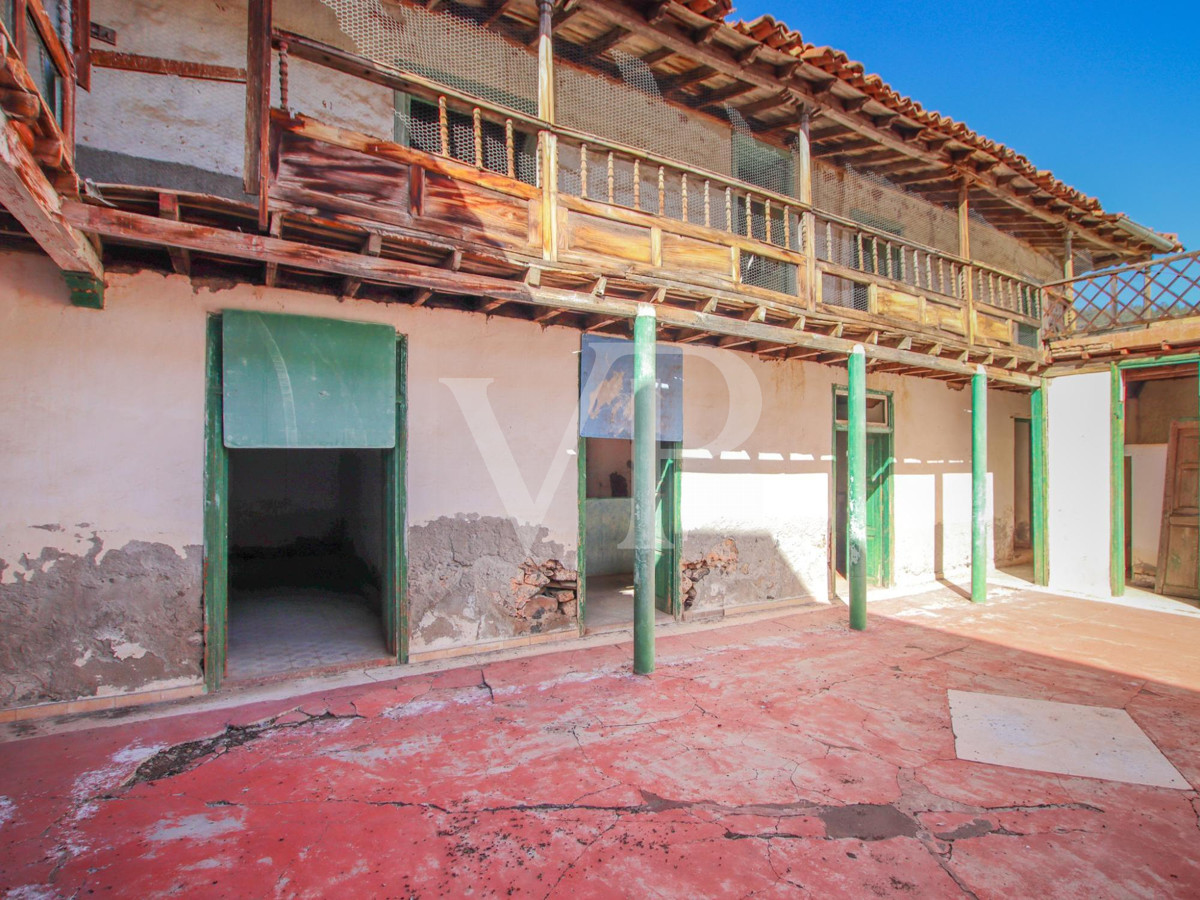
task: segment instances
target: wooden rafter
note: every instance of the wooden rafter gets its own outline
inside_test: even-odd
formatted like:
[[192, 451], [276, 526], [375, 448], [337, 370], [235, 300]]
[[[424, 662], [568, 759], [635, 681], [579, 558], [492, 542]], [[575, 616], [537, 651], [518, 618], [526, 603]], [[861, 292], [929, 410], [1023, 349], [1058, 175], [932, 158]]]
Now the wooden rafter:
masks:
[[[456, 295], [488, 297], [490, 302], [511, 302], [616, 318], [636, 317], [639, 301], [558, 288], [535, 287], [516, 281], [317, 246], [290, 240], [168, 220], [71, 201], [64, 205], [64, 213], [70, 224], [118, 240], [178, 247], [215, 256], [269, 262], [288, 267]], [[742, 341], [799, 346], [838, 356], [846, 356], [855, 344], [853, 340], [752, 320], [731, 314], [687, 309], [663, 303], [657, 306], [658, 319], [664, 327], [687, 329]], [[867, 356], [945, 371], [961, 377], [969, 377], [975, 369], [964, 362], [873, 344], [867, 346]], [[1037, 380], [1023, 373], [994, 369], [989, 376], [1024, 386], [1035, 386]]]

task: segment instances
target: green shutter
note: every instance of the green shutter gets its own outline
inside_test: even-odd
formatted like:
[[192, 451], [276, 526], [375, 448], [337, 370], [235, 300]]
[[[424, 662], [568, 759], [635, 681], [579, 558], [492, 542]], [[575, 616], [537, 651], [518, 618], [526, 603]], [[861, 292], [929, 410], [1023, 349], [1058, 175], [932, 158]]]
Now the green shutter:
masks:
[[393, 448], [396, 440], [396, 333], [390, 326], [328, 319], [231, 310], [223, 314], [223, 385], [225, 446], [232, 448]]

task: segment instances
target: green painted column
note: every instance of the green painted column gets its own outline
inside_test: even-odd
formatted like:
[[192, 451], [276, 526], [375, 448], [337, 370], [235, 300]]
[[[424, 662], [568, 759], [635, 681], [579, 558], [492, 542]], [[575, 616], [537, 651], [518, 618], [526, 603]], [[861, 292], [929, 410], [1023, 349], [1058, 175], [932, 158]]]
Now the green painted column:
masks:
[[848, 367], [847, 496], [847, 577], [849, 589], [850, 628], [863, 631], [867, 624], [866, 597], [867, 536], [866, 509], [867, 494], [865, 352], [861, 345], [856, 345], [849, 356]]
[[1042, 379], [1041, 386], [1033, 391], [1031, 397], [1031, 520], [1034, 578], [1034, 583], [1041, 586], [1048, 586], [1047, 479], [1047, 444], [1046, 380]]
[[1124, 449], [1125, 437], [1123, 380], [1121, 372], [1116, 363], [1112, 363], [1110, 367], [1111, 377], [1111, 425], [1110, 429], [1111, 455], [1110, 497], [1111, 517], [1110, 574], [1110, 589], [1113, 596], [1123, 596], [1125, 592], [1125, 528]]
[[987, 595], [987, 380], [983, 367], [979, 365], [972, 379], [972, 519], [971, 598], [974, 603], [985, 602]]
[[634, 326], [634, 373], [633, 481], [635, 549], [634, 642], [634, 670], [638, 675], [654, 672], [655, 584], [655, 504], [657, 447], [656, 370], [656, 319], [654, 307], [649, 304], [639, 304]]

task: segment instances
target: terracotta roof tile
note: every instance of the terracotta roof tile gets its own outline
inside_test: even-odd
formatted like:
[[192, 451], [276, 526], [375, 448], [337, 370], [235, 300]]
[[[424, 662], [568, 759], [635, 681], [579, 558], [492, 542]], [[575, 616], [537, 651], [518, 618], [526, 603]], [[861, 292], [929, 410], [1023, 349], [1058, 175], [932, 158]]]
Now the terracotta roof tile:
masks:
[[[801, 34], [768, 14], [749, 21], [738, 21], [731, 26], [734, 30], [763, 44], [819, 68], [899, 114], [915, 121], [930, 131], [939, 133], [965, 145], [974, 151], [993, 156], [1058, 199], [1087, 210], [1109, 222], [1122, 218], [1124, 214], [1103, 212], [1099, 201], [1060, 181], [1048, 170], [1039, 170], [1023, 155], [1002, 144], [979, 134], [965, 124], [935, 111], [926, 111], [920, 103], [899, 93], [875, 73], [866, 74], [864, 64], [850, 59], [846, 53], [826, 45], [818, 46], [804, 41]], [[729, 0], [695, 0], [695, 3], [714, 3], [703, 14], [716, 19], [716, 9], [730, 7]], [[1159, 233], [1163, 238], [1174, 239], [1173, 235]], [[700, 11], [691, 3], [685, 3], [695, 11]]]

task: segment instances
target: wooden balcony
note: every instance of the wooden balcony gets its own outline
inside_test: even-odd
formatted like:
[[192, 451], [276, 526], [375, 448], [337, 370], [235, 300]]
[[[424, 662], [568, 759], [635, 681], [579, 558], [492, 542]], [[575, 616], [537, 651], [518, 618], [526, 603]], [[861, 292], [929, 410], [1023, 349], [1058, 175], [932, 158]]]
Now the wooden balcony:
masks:
[[416, 246], [428, 245], [430, 261], [447, 257], [446, 246], [497, 272], [514, 265], [536, 268], [542, 280], [586, 278], [597, 294], [682, 304], [691, 309], [952, 356], [965, 363], [979, 361], [1029, 370], [1040, 362], [1040, 287], [1028, 280], [815, 210], [797, 198], [483, 102], [449, 88], [293, 34], [275, 32], [274, 43], [290, 55], [402, 91], [436, 112], [420, 148], [358, 133], [276, 109], [271, 111], [267, 196], [270, 211], [280, 214], [309, 216]]

